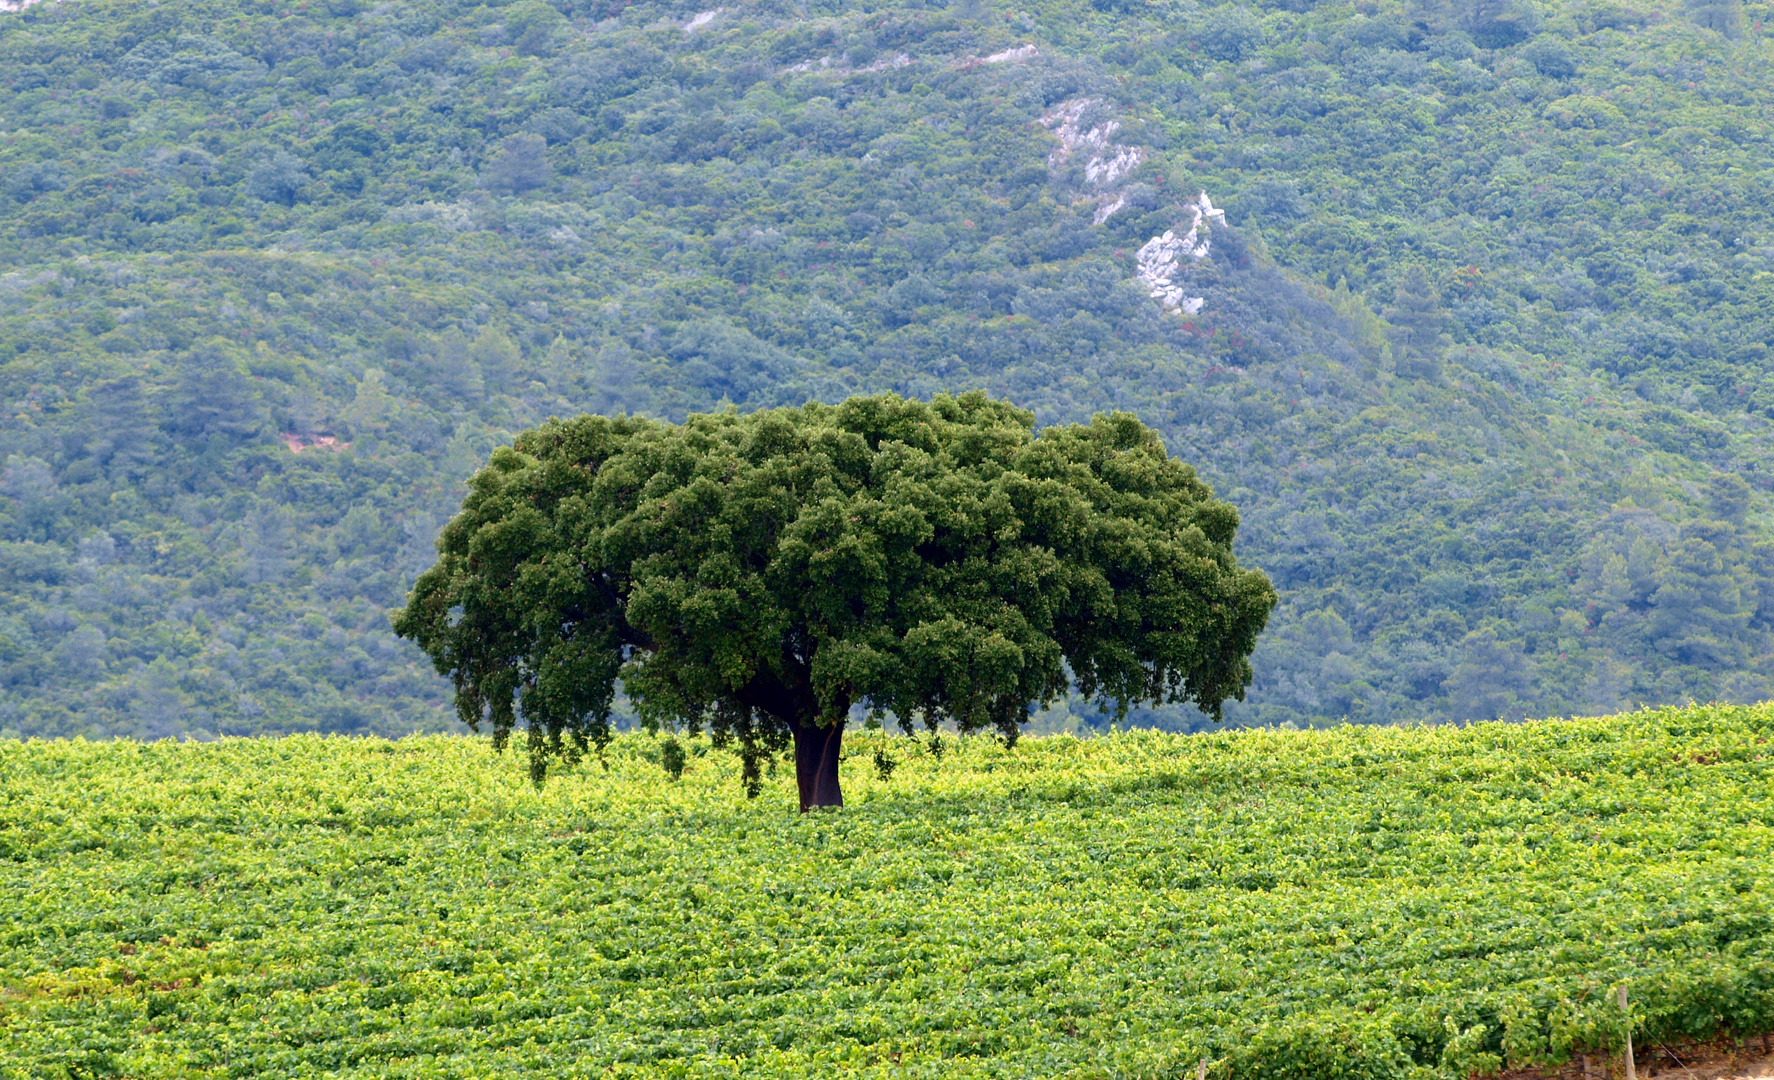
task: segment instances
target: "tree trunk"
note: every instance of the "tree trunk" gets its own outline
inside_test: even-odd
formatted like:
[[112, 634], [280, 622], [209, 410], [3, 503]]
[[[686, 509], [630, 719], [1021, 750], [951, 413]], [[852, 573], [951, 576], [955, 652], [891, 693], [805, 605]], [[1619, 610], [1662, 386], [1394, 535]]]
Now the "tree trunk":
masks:
[[844, 804], [839, 784], [839, 762], [844, 724], [840, 722], [829, 727], [798, 723], [791, 726], [795, 742], [796, 774], [802, 813], [814, 807], [839, 807]]

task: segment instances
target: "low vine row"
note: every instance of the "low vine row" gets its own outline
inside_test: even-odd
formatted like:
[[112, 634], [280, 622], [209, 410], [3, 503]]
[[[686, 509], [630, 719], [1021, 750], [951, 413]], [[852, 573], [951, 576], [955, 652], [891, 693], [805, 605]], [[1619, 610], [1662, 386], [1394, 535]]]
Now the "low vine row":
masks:
[[1009, 749], [985, 737], [924, 742], [860, 730], [846, 739], [846, 808], [801, 816], [780, 762], [759, 800], [745, 800], [731, 758], [691, 739], [677, 780], [660, 767], [661, 742], [638, 734], [533, 789], [521, 753], [495, 756], [482, 740], [293, 738], [202, 743], [0, 742], [0, 1076], [357, 1076], [1014, 1077], [1192, 1077], [1204, 1057], [1213, 1080], [1451, 1080], [1615, 1052], [1629, 1028], [1640, 1046], [1774, 1031], [1774, 707], [1692, 707], [1594, 719], [1464, 727], [1030, 738]]

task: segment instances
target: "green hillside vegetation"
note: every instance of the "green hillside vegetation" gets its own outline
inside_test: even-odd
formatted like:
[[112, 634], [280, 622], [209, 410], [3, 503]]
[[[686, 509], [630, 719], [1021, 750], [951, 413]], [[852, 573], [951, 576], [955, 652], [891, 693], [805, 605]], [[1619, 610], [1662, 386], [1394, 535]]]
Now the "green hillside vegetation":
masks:
[[[0, 732], [59, 735], [445, 730], [447, 687], [386, 627], [473, 470], [498, 445], [552, 415], [628, 410], [676, 420], [693, 410], [982, 387], [1055, 423], [1121, 407], [1147, 419], [1243, 513], [1239, 559], [1270, 574], [1282, 593], [1239, 723], [1477, 719], [1774, 694], [1774, 562], [1768, 505], [1774, 282], [1767, 5], [1479, 0], [1199, 6], [1188, 2], [751, 3], [712, 14], [659, 3], [359, 4], [354, 0], [66, 1], [0, 17], [0, 398]], [[1229, 212], [1191, 281], [1206, 303], [1193, 318], [1161, 309], [1133, 279], [1137, 251], [1204, 189]], [[1065, 125], [1098, 133], [1132, 170], [1107, 179], [1055, 140]], [[1206, 723], [1191, 711], [1138, 717], [1174, 729]], [[1061, 711], [1053, 726], [1102, 723]]]
[[[666, 780], [657, 739], [620, 736], [607, 757], [532, 788], [521, 756], [493, 757], [483, 741], [455, 738], [0, 743], [0, 901], [9, 913], [0, 943], [0, 1067], [7, 1075], [340, 1077], [649, 1076], [1177, 1077], [1208, 1057], [1213, 1079], [1322, 1077], [1452, 1079], [1613, 1049], [1616, 1067], [1624, 1025], [1610, 988], [1628, 982], [1637, 1043], [1774, 1029], [1774, 888], [1765, 869], [1774, 809], [1774, 709], [1718, 707], [1511, 725], [1026, 738], [1011, 751], [985, 737], [927, 743], [870, 734], [850, 739], [842, 812], [796, 813], [791, 766], [777, 767], [759, 801], [743, 798], [735, 759], [693, 739], [679, 781]], [[885, 782], [868, 762], [887, 747], [900, 763]]]

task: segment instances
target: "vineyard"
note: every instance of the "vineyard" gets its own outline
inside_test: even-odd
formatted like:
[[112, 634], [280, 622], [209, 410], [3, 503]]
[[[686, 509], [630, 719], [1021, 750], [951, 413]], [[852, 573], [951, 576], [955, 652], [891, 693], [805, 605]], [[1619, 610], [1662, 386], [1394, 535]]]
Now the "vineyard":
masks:
[[[1099, 1077], [1190, 1076], [1205, 1057], [1210, 1078], [1463, 1078], [1619, 1047], [1626, 1021], [1640, 1043], [1774, 1029], [1774, 708], [1705, 708], [1525, 725], [1025, 739], [1012, 750], [984, 737], [930, 744], [860, 732], [846, 742], [843, 811], [796, 814], [792, 769], [778, 764], [757, 801], [745, 799], [733, 757], [692, 741], [680, 780], [666, 777], [657, 740], [638, 735], [532, 789], [521, 752], [494, 758], [484, 741], [452, 738], [227, 740], [210, 743], [0, 743], [0, 1076], [244, 1076]], [[1629, 1017], [1613, 994], [1630, 985]]]

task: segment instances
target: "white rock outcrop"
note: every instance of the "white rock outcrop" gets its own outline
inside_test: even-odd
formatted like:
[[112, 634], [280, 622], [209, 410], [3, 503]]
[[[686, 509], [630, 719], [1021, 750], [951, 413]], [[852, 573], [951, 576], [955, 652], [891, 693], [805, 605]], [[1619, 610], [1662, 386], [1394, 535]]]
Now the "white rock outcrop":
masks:
[[1032, 44], [1025, 45], [1001, 51], [984, 57], [980, 62], [986, 64], [1027, 61], [1040, 55], [1038, 48]]
[[1095, 223], [1101, 224], [1126, 205], [1126, 198], [1115, 190], [1145, 159], [1145, 150], [1116, 143], [1113, 138], [1122, 126], [1118, 120], [1104, 119], [1088, 122], [1093, 114], [1100, 114], [1101, 98], [1076, 99], [1059, 104], [1042, 116], [1040, 122], [1054, 134], [1059, 143], [1048, 157], [1049, 168], [1057, 172], [1075, 156], [1084, 158], [1083, 173], [1086, 184], [1096, 192], [1098, 208], [1094, 216]]
[[1198, 314], [1204, 305], [1205, 298], [1187, 296], [1187, 285], [1183, 280], [1189, 265], [1207, 257], [1211, 249], [1210, 220], [1225, 224], [1224, 211], [1213, 206], [1207, 192], [1203, 191], [1186, 207], [1192, 214], [1193, 220], [1187, 233], [1179, 237], [1172, 229], [1149, 240], [1137, 253], [1138, 268], [1135, 275], [1161, 305], [1191, 315]]
[[807, 60], [781, 69], [781, 73], [794, 73], [819, 72], [839, 76], [847, 76], [859, 73], [872, 73], [911, 66], [913, 59], [905, 53], [896, 53], [877, 60], [863, 67], [851, 67], [845, 62], [847, 57], [835, 60], [829, 55]]
[[[1039, 119], [1058, 141], [1047, 157], [1055, 181], [1074, 159], [1082, 159], [1084, 184], [1097, 205], [1093, 221], [1100, 225], [1128, 205], [1130, 189], [1123, 184], [1146, 159], [1146, 150], [1114, 141], [1122, 122], [1107, 115], [1104, 99], [1088, 96], [1059, 103]], [[1206, 258], [1210, 252], [1212, 223], [1225, 224], [1225, 211], [1214, 206], [1204, 190], [1183, 207], [1193, 217], [1187, 231], [1180, 236], [1172, 229], [1147, 241], [1137, 252], [1136, 277], [1163, 307], [1193, 316], [1204, 308], [1205, 297], [1191, 296], [1186, 277], [1190, 266]]]

